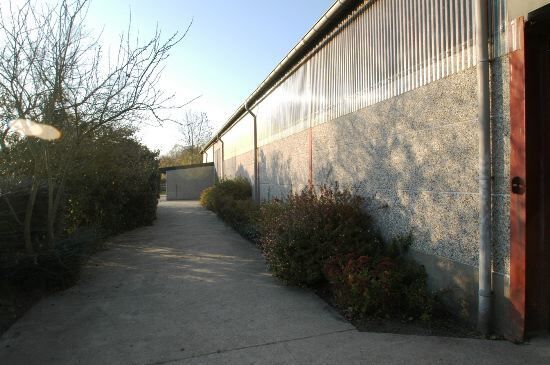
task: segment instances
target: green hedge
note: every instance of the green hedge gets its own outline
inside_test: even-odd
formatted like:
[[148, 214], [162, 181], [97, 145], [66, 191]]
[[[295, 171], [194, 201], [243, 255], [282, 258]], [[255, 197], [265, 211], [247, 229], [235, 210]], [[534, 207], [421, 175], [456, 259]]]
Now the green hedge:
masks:
[[68, 181], [66, 218], [68, 230], [75, 230], [82, 226], [91, 226], [96, 227], [106, 234], [113, 234], [144, 225], [150, 225], [155, 220], [160, 187], [160, 177], [158, 155], [128, 136], [116, 135], [112, 138], [88, 142], [85, 148], [81, 149], [84, 153], [78, 155], [74, 165], [75, 166]]
[[[82, 259], [106, 236], [144, 225], [152, 224], [155, 218], [159, 192], [158, 154], [151, 151], [134, 139], [132, 131], [125, 129], [104, 129], [84, 139], [73, 150], [67, 170], [64, 188], [60, 190], [61, 173], [52, 177], [54, 192], [62, 191], [61, 200], [55, 223], [55, 240], [53, 246], [47, 240], [47, 217], [49, 182], [45, 168], [34, 170], [36, 156], [30, 153], [30, 147], [47, 148], [54, 171], [59, 171], [59, 163], [67, 160], [68, 141], [53, 142], [37, 141], [14, 137], [9, 146], [0, 153], [0, 173], [7, 178], [0, 181], [0, 282], [18, 286], [23, 283], [44, 288], [69, 286], [79, 274]], [[23, 223], [30, 192], [32, 173], [40, 183], [32, 218], [31, 232], [34, 252], [28, 255], [23, 244]], [[38, 166], [45, 161], [38, 160]]]
[[201, 205], [214, 212], [228, 224], [245, 237], [253, 241], [257, 239], [256, 219], [258, 210], [258, 205], [251, 200], [252, 192], [250, 183], [246, 178], [238, 177], [235, 179], [227, 179], [216, 182], [214, 186], [206, 189], [201, 193], [200, 200]]

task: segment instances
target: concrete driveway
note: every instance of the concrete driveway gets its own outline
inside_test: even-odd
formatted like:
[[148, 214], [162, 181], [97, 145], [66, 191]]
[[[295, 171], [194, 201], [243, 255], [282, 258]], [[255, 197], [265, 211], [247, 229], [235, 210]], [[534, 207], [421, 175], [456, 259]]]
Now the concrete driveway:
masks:
[[428, 364], [537, 364], [550, 363], [550, 349], [545, 342], [517, 346], [509, 342], [367, 333], [358, 332], [315, 295], [305, 290], [284, 286], [270, 275], [258, 250], [227, 227], [213, 214], [203, 209], [195, 202], [160, 202], [157, 223], [153, 226], [135, 230], [111, 239], [109, 250], [99, 253], [88, 264], [78, 285], [41, 301], [0, 338], [0, 364], [311, 364]]

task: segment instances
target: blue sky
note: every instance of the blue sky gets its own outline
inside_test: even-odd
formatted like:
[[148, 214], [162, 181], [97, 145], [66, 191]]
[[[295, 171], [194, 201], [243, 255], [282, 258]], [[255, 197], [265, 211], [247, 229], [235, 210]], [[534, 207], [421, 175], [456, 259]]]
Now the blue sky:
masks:
[[[323, 14], [332, 4], [334, 0], [264, 0], [260, 1], [246, 0], [223, 1], [219, 0], [154, 0], [92, 0], [87, 19], [87, 25], [95, 30], [103, 29], [103, 40], [116, 42], [117, 36], [126, 28], [131, 10], [133, 27], [142, 39], [149, 39], [157, 24], [166, 35], [176, 31], [184, 31], [193, 19], [193, 24], [181, 44], [172, 52], [163, 76], [162, 85], [167, 91], [176, 93], [178, 102], [182, 103], [198, 95], [202, 95], [200, 99], [190, 105], [190, 109], [207, 112], [216, 128], [222, 124]], [[144, 127], [141, 133], [142, 139], [149, 147], [166, 152], [177, 142], [178, 132], [174, 125], [167, 124], [163, 127]]]

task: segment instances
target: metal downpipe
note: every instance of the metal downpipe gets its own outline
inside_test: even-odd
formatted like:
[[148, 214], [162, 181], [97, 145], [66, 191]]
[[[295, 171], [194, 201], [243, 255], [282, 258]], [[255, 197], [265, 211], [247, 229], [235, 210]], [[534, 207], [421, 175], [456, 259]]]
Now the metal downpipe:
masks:
[[479, 252], [479, 277], [478, 328], [482, 334], [487, 335], [491, 332], [492, 302], [492, 278], [491, 257], [492, 253], [491, 236], [491, 162], [490, 139], [490, 106], [489, 83], [488, 36], [488, 7], [487, 0], [476, 0], [476, 26], [477, 42], [476, 46], [477, 56], [478, 90], [479, 146], [479, 182], [480, 208], [479, 227], [480, 231]]
[[245, 102], [244, 105], [245, 110], [253, 117], [253, 135], [254, 139], [253, 143], [254, 145], [253, 149], [254, 153], [254, 199], [258, 204], [260, 201], [259, 177], [258, 172], [258, 163], [257, 140], [257, 118], [255, 114], [248, 108], [248, 102]]
[[225, 177], [224, 170], [225, 170], [224, 165], [224, 160], [225, 162], [224, 155], [224, 142], [221, 138], [221, 135], [218, 135], [217, 139], [221, 144], [221, 173], [222, 181]]

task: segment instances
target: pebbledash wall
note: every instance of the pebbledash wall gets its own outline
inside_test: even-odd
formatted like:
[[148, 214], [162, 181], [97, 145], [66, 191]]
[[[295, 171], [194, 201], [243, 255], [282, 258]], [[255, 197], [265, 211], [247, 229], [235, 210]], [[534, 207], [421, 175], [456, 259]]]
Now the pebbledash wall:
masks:
[[[474, 323], [477, 318], [479, 235], [479, 215], [477, 87], [473, 0], [381, 0], [362, 1], [272, 88], [253, 103], [251, 110], [257, 115], [260, 199], [271, 199], [306, 187], [310, 181], [315, 185], [336, 182], [369, 198], [373, 218], [384, 236], [389, 238], [413, 233], [414, 241], [411, 254], [426, 266], [432, 288], [442, 290], [449, 305]], [[508, 31], [511, 19], [546, 3], [542, 1], [526, 2], [523, 7], [513, 1], [489, 0], [490, 34], [492, 171], [493, 277], [496, 329], [505, 333], [508, 320], [510, 259], [509, 206], [509, 168], [510, 144]], [[249, 113], [242, 113], [220, 136], [209, 142], [204, 154], [205, 162], [214, 161], [219, 178], [243, 176], [254, 182], [253, 119]]]

